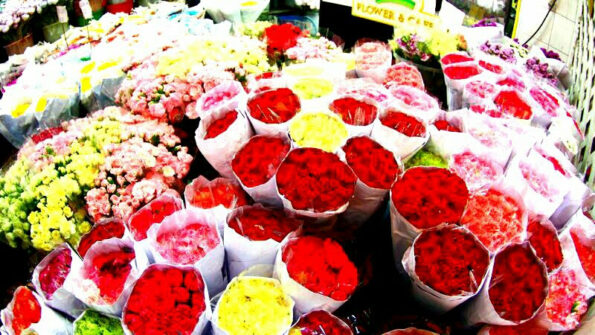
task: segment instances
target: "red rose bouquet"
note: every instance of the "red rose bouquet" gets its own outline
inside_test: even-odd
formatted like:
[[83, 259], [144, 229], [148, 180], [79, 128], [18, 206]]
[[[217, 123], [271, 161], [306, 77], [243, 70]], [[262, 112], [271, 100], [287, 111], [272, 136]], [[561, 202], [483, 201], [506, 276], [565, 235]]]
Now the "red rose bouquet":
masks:
[[287, 134], [289, 122], [301, 109], [301, 105], [299, 97], [289, 88], [278, 88], [272, 90], [261, 92], [250, 98], [248, 102], [248, 117], [257, 134], [276, 136]]
[[12, 335], [39, 334], [68, 335], [73, 333], [71, 323], [42, 303], [42, 298], [25, 286], [20, 286], [15, 291], [12, 299], [8, 305], [0, 312], [0, 315], [3, 326], [7, 333]]
[[358, 179], [353, 196], [346, 211], [341, 216], [344, 221], [356, 223], [363, 223], [378, 209], [392, 185], [397, 178], [401, 171], [399, 164], [392, 153], [370, 138], [365, 136], [350, 138], [342, 148], [346, 161], [355, 174]]
[[184, 196], [187, 208], [199, 208], [212, 214], [216, 220], [218, 229], [221, 235], [228, 214], [235, 208], [250, 204], [250, 199], [240, 185], [231, 179], [221, 178], [217, 178], [211, 181], [207, 180], [204, 176], [200, 176], [185, 187]]
[[517, 91], [511, 90], [503, 90], [495, 96], [494, 101], [496, 107], [506, 115], [515, 118], [523, 120], [531, 120], [533, 116], [533, 111], [531, 107], [525, 100]]
[[378, 113], [378, 107], [376, 102], [369, 98], [358, 97], [357, 95], [345, 95], [334, 100], [330, 103], [329, 108], [331, 111], [340, 116], [343, 121], [347, 126], [351, 136], [370, 135], [373, 126], [373, 122], [376, 120]]
[[404, 62], [401, 62], [391, 66], [387, 71], [386, 75], [384, 79], [384, 84], [387, 88], [393, 84], [409, 86], [417, 88], [421, 90], [425, 90], [424, 82], [421, 74], [417, 68], [408, 64]]
[[281, 164], [277, 172], [276, 178], [277, 190], [281, 197], [285, 208], [296, 212], [301, 215], [320, 218], [327, 218], [344, 211], [354, 193], [356, 178], [351, 169], [335, 155], [316, 148], [302, 148], [292, 150]]
[[149, 229], [147, 234], [149, 241], [149, 248], [156, 263], [164, 264], [193, 266], [200, 271], [211, 293], [215, 294], [224, 288], [225, 283], [221, 271], [223, 267], [225, 254], [222, 241], [214, 219], [209, 213], [196, 208], [189, 208], [175, 212], [164, 219], [160, 225], [156, 225]]
[[346, 323], [337, 317], [326, 311], [322, 310], [316, 310], [301, 316], [297, 323], [291, 328], [288, 335], [353, 335], [352, 331]]
[[476, 294], [482, 285], [490, 264], [490, 253], [473, 234], [463, 227], [450, 224], [445, 225], [423, 231], [415, 240], [412, 246], [405, 255], [402, 261], [405, 270], [413, 282], [413, 291], [417, 299], [433, 310], [443, 313], [461, 304]]
[[236, 81], [228, 81], [220, 84], [208, 91], [199, 98], [196, 104], [196, 116], [202, 118], [203, 118], [212, 113], [219, 111], [227, 111], [239, 109], [244, 109], [246, 105], [247, 97], [246, 93], [242, 85]]
[[253, 134], [252, 129], [248, 120], [243, 114], [234, 109], [219, 109], [210, 113], [201, 119], [195, 135], [197, 146], [201, 153], [209, 163], [216, 170], [223, 176], [229, 178], [233, 178], [233, 172], [230, 165], [232, 159], [245, 142], [248, 141]]
[[479, 193], [486, 190], [492, 185], [497, 184], [503, 177], [503, 168], [485, 155], [477, 155], [469, 151], [468, 151], [453, 155], [452, 155], [449, 165], [450, 169], [465, 181], [467, 186], [472, 193]]
[[312, 236], [302, 236], [294, 237], [290, 236], [289, 240], [282, 246], [275, 261], [275, 275], [295, 302], [298, 314], [303, 314], [315, 310], [321, 309], [332, 312], [341, 306], [354, 292], [358, 284], [358, 274], [357, 269], [347, 256], [340, 244], [331, 239]]
[[131, 240], [113, 238], [97, 242], [88, 250], [83, 260], [83, 265], [80, 272], [80, 281], [77, 289], [74, 293], [76, 297], [92, 308], [103, 313], [114, 315], [120, 315], [123, 306], [129, 295], [131, 287], [140, 273], [148, 264], [145, 253], [136, 253]]
[[280, 200], [276, 191], [276, 185], [273, 177], [277, 172], [279, 166], [290, 150], [290, 145], [288, 141], [283, 138], [260, 135], [251, 138], [235, 155], [231, 163], [232, 170], [246, 192], [257, 202], [275, 205], [280, 205]]
[[550, 273], [558, 269], [562, 264], [564, 259], [561, 244], [556, 229], [550, 221], [546, 219], [531, 218], [527, 227], [527, 238], [537, 255], [545, 264], [549, 273]]
[[567, 331], [575, 329], [579, 326], [581, 319], [587, 312], [589, 305], [589, 298], [593, 295], [593, 291], [587, 289], [580, 275], [573, 268], [562, 267], [559, 271], [552, 273], [549, 278], [549, 289], [547, 297], [545, 301], [545, 310], [544, 314], [550, 325], [550, 330], [555, 331]]
[[253, 206], [247, 206], [241, 207], [233, 211], [228, 217], [227, 224], [224, 229], [224, 242], [227, 260], [230, 276], [234, 277], [243, 271], [254, 265], [263, 264], [267, 264], [272, 265], [282, 240], [290, 233], [297, 230], [301, 224], [300, 220], [287, 216], [282, 210], [266, 208], [258, 204]]
[[397, 262], [397, 267], [401, 268], [401, 258], [405, 251], [420, 232], [426, 229], [438, 226], [443, 223], [458, 223], [462, 216], [469, 198], [469, 193], [464, 181], [455, 174], [446, 169], [431, 167], [416, 167], [408, 169], [405, 173], [391, 188], [390, 208], [394, 251]]
[[75, 298], [73, 292], [77, 289], [76, 284], [82, 265], [82, 261], [78, 255], [66, 244], [62, 244], [55, 249], [42, 260], [36, 267], [33, 273], [32, 282], [37, 291], [40, 292], [42, 299], [46, 304], [71, 316], [76, 317], [84, 310], [84, 306], [79, 300]]
[[95, 243], [112, 238], [123, 238], [126, 231], [126, 229], [122, 221], [118, 219], [104, 219], [94, 225], [88, 233], [82, 236], [82, 237], [77, 248], [79, 255], [84, 258], [87, 252]]
[[436, 118], [440, 110], [437, 100], [421, 89], [409, 86], [393, 84], [387, 88], [391, 94], [396, 100], [390, 105], [396, 107], [396, 109], [417, 115], [427, 122], [433, 122]]
[[405, 329], [393, 330], [385, 333], [382, 335], [438, 335], [437, 333], [425, 330], [423, 330], [415, 328], [407, 328]]
[[183, 209], [184, 205], [180, 195], [175, 191], [171, 190], [162, 194], [138, 210], [128, 219], [127, 226], [134, 240], [138, 242], [145, 240], [147, 237], [147, 231], [155, 224], [160, 224], [163, 220], [163, 219], [177, 211]]
[[422, 118], [402, 112], [399, 108], [389, 107], [379, 117], [375, 122], [371, 137], [378, 143], [392, 152], [400, 159], [405, 160], [412, 156], [426, 144], [429, 138], [429, 133], [427, 130], [427, 123]]
[[207, 324], [210, 311], [208, 293], [200, 273], [195, 269], [187, 267], [177, 267], [166, 265], [154, 264], [147, 268], [136, 282], [124, 309], [122, 322], [127, 334], [137, 335], [154, 334], [201, 334]]
[[498, 188], [492, 188], [484, 194], [475, 194], [470, 199], [464, 214], [460, 221], [461, 225], [466, 227], [479, 238], [479, 239], [488, 249], [491, 253], [495, 253], [501, 248], [509, 243], [522, 241], [524, 239], [525, 229], [527, 222], [527, 214], [523, 206], [522, 198], [517, 194], [512, 191], [508, 191]]
[[504, 248], [496, 255], [491, 275], [477, 299], [474, 299], [465, 312], [466, 319], [468, 324], [486, 323], [507, 326], [520, 324], [534, 317], [544, 304], [548, 291], [548, 280], [546, 272], [546, 267], [536, 255], [528, 243], [512, 244]]

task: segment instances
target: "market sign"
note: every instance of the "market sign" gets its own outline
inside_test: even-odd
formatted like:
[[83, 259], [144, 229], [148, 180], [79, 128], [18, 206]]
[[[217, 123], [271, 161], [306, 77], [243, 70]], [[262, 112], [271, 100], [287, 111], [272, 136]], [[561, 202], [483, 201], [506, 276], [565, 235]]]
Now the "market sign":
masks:
[[432, 28], [439, 20], [437, 16], [433, 15], [435, 7], [435, 1], [421, 0], [353, 0], [352, 5], [352, 15], [355, 16], [383, 23], [394, 26], [405, 24], [411, 26], [415, 26]]

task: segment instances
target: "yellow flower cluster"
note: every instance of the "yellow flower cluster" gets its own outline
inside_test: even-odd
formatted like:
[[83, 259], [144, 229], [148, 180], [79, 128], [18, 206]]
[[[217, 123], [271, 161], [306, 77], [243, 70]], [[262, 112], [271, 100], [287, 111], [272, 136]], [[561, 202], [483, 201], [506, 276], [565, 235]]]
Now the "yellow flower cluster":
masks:
[[192, 69], [196, 64], [206, 64], [206, 62], [221, 63], [242, 67], [249, 74], [258, 74], [272, 70], [272, 68], [268, 61], [265, 44], [258, 40], [246, 37], [238, 37], [222, 39], [216, 39], [212, 37], [203, 37], [190, 41], [182, 47], [168, 50], [159, 57], [157, 68], [157, 75], [174, 75], [180, 78], [184, 78]]
[[288, 330], [292, 322], [293, 301], [283, 290], [278, 280], [269, 278], [251, 277], [240, 277], [234, 278], [221, 297], [219, 302], [216, 320], [218, 327], [230, 334], [239, 335], [251, 335], [255, 334], [266, 335], [272, 335], [281, 334]]
[[299, 97], [304, 100], [309, 100], [323, 97], [328, 95], [333, 92], [334, 87], [332, 82], [328, 80], [317, 77], [306, 77], [300, 79], [296, 81], [292, 88]]
[[264, 37], [264, 30], [269, 27], [274, 23], [266, 21], [256, 21], [251, 23], [245, 23], [239, 26], [236, 30], [238, 34], [250, 37], [261, 39]]
[[348, 131], [341, 119], [336, 116], [324, 113], [301, 113], [296, 116], [290, 125], [289, 132], [291, 139], [300, 147], [312, 147], [321, 149], [328, 152], [335, 152], [338, 148], [344, 144], [348, 136]]

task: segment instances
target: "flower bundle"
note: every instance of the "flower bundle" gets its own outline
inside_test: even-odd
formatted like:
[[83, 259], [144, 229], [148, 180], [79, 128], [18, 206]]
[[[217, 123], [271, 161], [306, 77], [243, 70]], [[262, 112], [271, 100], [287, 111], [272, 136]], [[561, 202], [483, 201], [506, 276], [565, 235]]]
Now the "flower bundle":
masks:
[[546, 112], [535, 115], [535, 122], [548, 126], [551, 122], [551, 118], [559, 116], [563, 113], [559, 99], [551, 93], [546, 89], [538, 86], [535, 86], [529, 89], [529, 94], [533, 101], [538, 104], [541, 109], [537, 109], [537, 112], [542, 111]]
[[463, 105], [468, 105], [472, 106], [481, 105], [488, 99], [493, 99], [496, 95], [498, 93], [496, 85], [488, 81], [478, 79], [467, 82], [463, 89]]
[[220, 110], [234, 110], [240, 108], [245, 108], [247, 97], [243, 87], [238, 81], [228, 81], [220, 84], [208, 91], [200, 97], [196, 104], [196, 115], [202, 118], [215, 111]]
[[245, 275], [234, 278], [229, 284], [219, 300], [213, 314], [212, 320], [213, 332], [217, 335], [235, 334], [239, 335], [260, 334], [269, 334], [280, 335], [286, 333], [292, 325], [294, 302], [285, 291], [278, 280], [270, 278]]
[[299, 97], [289, 88], [279, 88], [262, 92], [250, 98], [248, 102], [248, 116], [257, 134], [268, 135], [279, 135], [287, 133], [289, 122], [301, 109], [301, 105]]
[[332, 81], [324, 78], [316, 77], [304, 77], [296, 80], [293, 84], [291, 88], [300, 98], [304, 105], [304, 109], [313, 109], [320, 102], [327, 102], [327, 99], [332, 96], [335, 88]]
[[104, 315], [98, 312], [91, 310], [87, 310], [73, 323], [74, 329], [74, 335], [124, 335], [124, 331], [122, 327], [120, 319]]
[[322, 310], [316, 310], [301, 316], [297, 323], [289, 330], [289, 335], [318, 335], [322, 334], [331, 335], [353, 335], [352, 331], [346, 323], [337, 317], [326, 311]]
[[448, 162], [443, 158], [439, 155], [429, 150], [423, 149], [419, 151], [409, 159], [407, 161], [405, 164], [405, 170], [415, 167], [420, 166], [425, 167], [429, 167], [448, 168], [449, 166]]
[[46, 304], [54, 308], [72, 316], [77, 316], [83, 309], [83, 304], [75, 298], [73, 292], [77, 289], [76, 284], [82, 265], [82, 261], [76, 253], [67, 245], [63, 244], [47, 255], [36, 267], [33, 273], [32, 282]]
[[136, 253], [132, 241], [113, 238], [97, 242], [90, 248], [83, 259], [83, 265], [80, 271], [80, 279], [77, 284], [78, 288], [74, 293], [76, 297], [87, 305], [100, 312], [113, 315], [120, 315], [123, 306], [130, 293], [130, 289], [142, 269], [148, 262], [144, 254]]
[[412, 86], [392, 84], [392, 85], [388, 87], [389, 91], [395, 99], [395, 102], [391, 105], [401, 110], [413, 113], [419, 116], [429, 122], [433, 122], [437, 116], [439, 109], [437, 100], [429, 95], [421, 89]]
[[112, 238], [123, 238], [126, 231], [126, 229], [122, 221], [117, 219], [104, 219], [94, 225], [89, 232], [82, 236], [78, 245], [77, 250], [80, 256], [84, 258], [87, 252], [95, 243]]
[[385, 106], [392, 101], [392, 96], [384, 86], [375, 82], [368, 78], [359, 78], [355, 79], [347, 79], [338, 83], [336, 89], [338, 95], [349, 95], [370, 99], [375, 102], [381, 107]]
[[591, 229], [593, 222], [579, 211], [572, 219], [569, 223], [570, 228], [567, 233], [571, 238], [582, 269], [592, 285], [595, 285], [595, 249], [593, 246], [594, 237]]
[[42, 299], [34, 292], [24, 286], [20, 286], [15, 291], [12, 299], [6, 307], [0, 313], [1, 320], [5, 328], [9, 334], [19, 335], [23, 334], [36, 333], [40, 334], [45, 333], [49, 333], [59, 335], [67, 335], [72, 333], [71, 324], [57, 313], [43, 304]]
[[545, 266], [536, 255], [528, 243], [512, 244], [504, 248], [496, 255], [491, 275], [484, 286], [480, 295], [467, 308], [465, 315], [468, 324], [475, 324], [481, 322], [504, 326], [517, 325], [533, 318], [544, 305], [548, 291], [548, 280]]
[[459, 222], [473, 233], [474, 233], [490, 252], [494, 253], [508, 244], [521, 241], [525, 232], [527, 221], [527, 213], [521, 198], [512, 191], [493, 187], [483, 194], [475, 194], [470, 198], [463, 216]]
[[309, 60], [314, 60], [335, 61], [339, 56], [342, 53], [340, 48], [332, 41], [324, 37], [312, 38], [301, 37], [296, 40], [296, 45], [286, 50], [287, 58], [292, 61], [301, 62], [306, 62]]
[[377, 117], [379, 108], [376, 102], [369, 98], [358, 97], [357, 95], [344, 95], [333, 100], [329, 106], [329, 110], [341, 117], [342, 121], [346, 124], [348, 130], [351, 136], [370, 135], [372, 130], [373, 124]]
[[527, 229], [528, 240], [535, 251], [536, 255], [543, 261], [546, 266], [549, 273], [553, 272], [561, 266], [564, 260], [561, 244], [556, 230], [552, 223], [548, 220], [541, 220], [533, 217], [529, 222]]
[[335, 155], [316, 148], [303, 148], [292, 150], [278, 168], [276, 178], [277, 190], [281, 197], [285, 208], [295, 211], [299, 214], [311, 217], [325, 218], [344, 211], [347, 207], [348, 203], [354, 192], [356, 177], [350, 168]]
[[342, 148], [345, 160], [358, 178], [353, 196], [346, 211], [341, 215], [344, 221], [360, 224], [364, 222], [376, 211], [383, 201], [390, 188], [401, 172], [401, 168], [393, 153], [387, 150], [370, 138], [365, 136], [350, 138]]
[[198, 148], [207, 161], [223, 176], [229, 178], [233, 178], [233, 171], [230, 165], [234, 156], [244, 144], [253, 134], [249, 120], [237, 110], [220, 109], [208, 114], [202, 118], [196, 131], [195, 138]]
[[441, 312], [445, 312], [464, 302], [476, 294], [480, 289], [487, 274], [490, 263], [490, 255], [488, 251], [474, 235], [465, 228], [447, 224], [425, 230], [415, 239], [412, 246], [405, 255], [402, 261], [405, 270], [413, 282], [415, 296], [430, 308]]
[[167, 334], [171, 333], [180, 334], [201, 334], [206, 325], [210, 312], [208, 293], [200, 273], [192, 268], [178, 267], [167, 265], [153, 264], [144, 271], [135, 284], [124, 309], [122, 322], [127, 334], [141, 335], [158, 333]]
[[519, 95], [516, 91], [510, 90], [503, 90], [496, 95], [494, 99], [495, 104], [503, 113], [512, 117], [517, 118], [523, 120], [529, 120], [533, 117], [533, 112], [531, 108]]
[[587, 312], [588, 306], [588, 297], [584, 292], [583, 285], [577, 272], [570, 268], [563, 268], [549, 276], [549, 288], [547, 297], [545, 301], [545, 314], [552, 330], [565, 331], [575, 329], [579, 326], [581, 318]]
[[317, 148], [329, 152], [336, 152], [345, 142], [349, 134], [347, 127], [339, 117], [333, 114], [321, 112], [314, 113], [302, 113], [293, 119], [289, 127], [289, 136], [297, 148]]
[[416, 116], [419, 114], [411, 114], [403, 112], [397, 107], [389, 107], [380, 114], [373, 127], [371, 137], [380, 144], [395, 154], [395, 156], [402, 160], [406, 160], [412, 156], [424, 146], [429, 139], [429, 133], [427, 130], [427, 123], [422, 117]]
[[489, 189], [491, 185], [497, 184], [503, 177], [504, 173], [502, 167], [484, 155], [477, 155], [469, 151], [468, 151], [457, 154], [451, 156], [449, 167], [451, 170], [464, 180], [471, 193], [480, 192]]
[[266, 208], [260, 205], [241, 207], [233, 211], [228, 217], [227, 224], [224, 229], [224, 241], [226, 253], [230, 274], [233, 277], [252, 266], [260, 264], [265, 264], [272, 265], [281, 243], [289, 233], [297, 230], [302, 223], [297, 219], [286, 215], [283, 211], [278, 209]]
[[147, 235], [149, 239], [149, 249], [156, 263], [187, 266], [192, 266], [199, 270], [203, 277], [210, 292], [216, 295], [224, 286], [224, 280], [221, 273], [224, 261], [224, 247], [214, 218], [208, 213], [196, 208], [188, 208], [175, 212], [164, 219], [160, 225], [156, 225], [149, 229]]
[[283, 23], [285, 24], [273, 25], [264, 29], [264, 34], [267, 46], [268, 57], [278, 62], [282, 62], [286, 56], [285, 53], [291, 48], [295, 47], [298, 43], [299, 38], [309, 34], [307, 31], [303, 31], [298, 27], [290, 23]]
[[283, 138], [258, 135], [251, 138], [235, 155], [231, 163], [232, 170], [244, 189], [257, 203], [280, 204], [280, 200], [277, 195], [274, 177], [279, 166], [290, 150], [290, 144]]
[[390, 67], [387, 71], [386, 75], [384, 79], [384, 84], [387, 88], [393, 85], [401, 86], [401, 85], [414, 87], [421, 90], [425, 90], [424, 82], [421, 74], [417, 68], [408, 64], [404, 62], [400, 62]]
[[140, 208], [132, 215], [130, 217], [126, 224], [130, 233], [135, 241], [144, 241], [147, 237], [147, 232], [154, 224], [160, 224], [166, 217], [184, 208], [184, 204], [180, 196], [176, 191], [169, 190], [152, 200], [144, 206]]
[[479, 142], [481, 149], [486, 152], [484, 153], [502, 167], [505, 167], [513, 151], [514, 145], [510, 135], [512, 134], [503, 124], [493, 120], [494, 119], [483, 119], [479, 116], [475, 117], [468, 117], [463, 120], [463, 128], [465, 133], [469, 134], [473, 138], [470, 142], [473, 143], [473, 139]]
[[[322, 238], [314, 236], [291, 236], [281, 248], [275, 261], [275, 275], [280, 281], [283, 286], [296, 303], [296, 310], [301, 314], [320, 309], [332, 312], [345, 303], [355, 290], [359, 282], [357, 269], [348, 257], [339, 243], [329, 238]], [[319, 257], [311, 257], [311, 255], [319, 255]]]
[[418, 64], [431, 67], [438, 67], [438, 62], [447, 55], [467, 48], [465, 39], [462, 35], [456, 34], [448, 30], [441, 27], [430, 27], [417, 28], [413, 25], [402, 24], [395, 28], [393, 39], [389, 42], [394, 53], [395, 57], [404, 59], [412, 62]]
[[495, 56], [509, 63], [513, 64], [517, 62], [516, 52], [512, 47], [508, 47], [500, 43], [495, 43], [487, 41], [480, 46], [479, 50], [486, 54]]
[[383, 42], [363, 39], [356, 42], [355, 48], [356, 64], [355, 68], [359, 78], [360, 77], [367, 77], [378, 83], [383, 83], [386, 73], [392, 62], [392, 55], [389, 45]]

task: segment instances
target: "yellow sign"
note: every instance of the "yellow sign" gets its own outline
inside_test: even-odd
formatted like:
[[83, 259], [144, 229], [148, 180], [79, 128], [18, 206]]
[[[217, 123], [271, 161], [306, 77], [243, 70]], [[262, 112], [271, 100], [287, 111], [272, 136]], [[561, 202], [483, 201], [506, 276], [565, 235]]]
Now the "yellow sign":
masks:
[[406, 24], [410, 26], [417, 26], [431, 28], [435, 26], [439, 19], [436, 15], [430, 14], [424, 3], [424, 0], [353, 0], [352, 7], [352, 15], [370, 20], [375, 21], [394, 26], [402, 24]]

